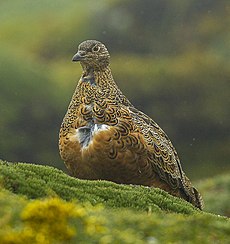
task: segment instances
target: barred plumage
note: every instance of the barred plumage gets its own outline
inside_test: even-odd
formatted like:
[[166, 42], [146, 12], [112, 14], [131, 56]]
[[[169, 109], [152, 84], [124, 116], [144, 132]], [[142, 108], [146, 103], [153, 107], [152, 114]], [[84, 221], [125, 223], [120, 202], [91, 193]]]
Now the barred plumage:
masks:
[[59, 147], [61, 156], [72, 175], [79, 178], [95, 180], [100, 179], [113, 181], [118, 183], [131, 184], [136, 184], [161, 188], [173, 195], [183, 198], [202, 210], [203, 203], [200, 195], [183, 172], [177, 153], [171, 142], [163, 130], [149, 117], [142, 112], [136, 109], [122, 93], [117, 86], [113, 79], [109, 64], [109, 54], [104, 44], [94, 40], [88, 40], [80, 43], [77, 54], [73, 57], [73, 61], [80, 61], [83, 69], [83, 73], [79, 81], [60, 129]]

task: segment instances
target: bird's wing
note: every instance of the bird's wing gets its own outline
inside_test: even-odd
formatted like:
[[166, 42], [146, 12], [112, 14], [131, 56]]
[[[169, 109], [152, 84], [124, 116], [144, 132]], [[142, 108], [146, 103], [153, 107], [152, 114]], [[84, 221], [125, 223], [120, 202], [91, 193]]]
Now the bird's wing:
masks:
[[191, 195], [192, 186], [190, 182], [183, 172], [178, 155], [170, 140], [164, 131], [160, 128], [158, 124], [154, 122], [151, 118], [142, 112], [133, 107], [128, 107], [133, 120], [140, 129], [145, 139], [147, 145], [148, 151], [148, 158], [151, 163], [153, 170], [157, 172], [161, 179], [168, 183], [173, 189], [182, 188], [187, 196]]

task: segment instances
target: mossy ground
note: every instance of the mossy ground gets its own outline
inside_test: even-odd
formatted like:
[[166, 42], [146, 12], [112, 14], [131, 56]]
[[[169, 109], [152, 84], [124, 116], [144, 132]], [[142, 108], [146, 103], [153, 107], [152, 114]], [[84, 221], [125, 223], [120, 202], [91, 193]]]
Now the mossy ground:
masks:
[[230, 222], [227, 218], [200, 211], [187, 202], [174, 197], [159, 189], [136, 186], [118, 185], [111, 182], [101, 181], [89, 181], [79, 180], [66, 175], [61, 171], [50, 167], [21, 163], [8, 163], [0, 161], [0, 182], [1, 186], [0, 199], [0, 243], [228, 243], [230, 232]]

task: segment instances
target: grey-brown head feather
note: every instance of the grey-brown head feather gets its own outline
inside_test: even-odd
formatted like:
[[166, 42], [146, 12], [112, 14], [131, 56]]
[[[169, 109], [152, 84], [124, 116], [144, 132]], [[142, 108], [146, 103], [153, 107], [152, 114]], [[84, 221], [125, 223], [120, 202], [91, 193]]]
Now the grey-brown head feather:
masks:
[[72, 60], [75, 61], [80, 61], [83, 66], [94, 67], [94, 68], [108, 66], [110, 56], [108, 51], [104, 44], [96, 40], [85, 40], [87, 41], [83, 41], [78, 47], [78, 51], [74, 56]]

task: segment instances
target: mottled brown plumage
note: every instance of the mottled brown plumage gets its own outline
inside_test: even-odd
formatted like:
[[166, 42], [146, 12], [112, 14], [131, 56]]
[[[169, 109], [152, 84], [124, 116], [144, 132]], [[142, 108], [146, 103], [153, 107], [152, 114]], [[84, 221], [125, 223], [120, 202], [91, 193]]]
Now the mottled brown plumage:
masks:
[[183, 198], [202, 210], [202, 199], [200, 195], [183, 172], [177, 153], [171, 142], [163, 130], [149, 117], [142, 112], [136, 109], [122, 93], [117, 86], [113, 79], [109, 64], [109, 54], [105, 46], [100, 42], [93, 40], [83, 41], [79, 46], [78, 51], [73, 57], [73, 61], [80, 61], [81, 65], [83, 69], [83, 73], [78, 83], [60, 129], [60, 137], [59, 142], [60, 154], [71, 174], [78, 178], [95, 180], [100, 179], [113, 181], [118, 183], [143, 185], [148, 186], [158, 187], [165, 190], [173, 195]]

